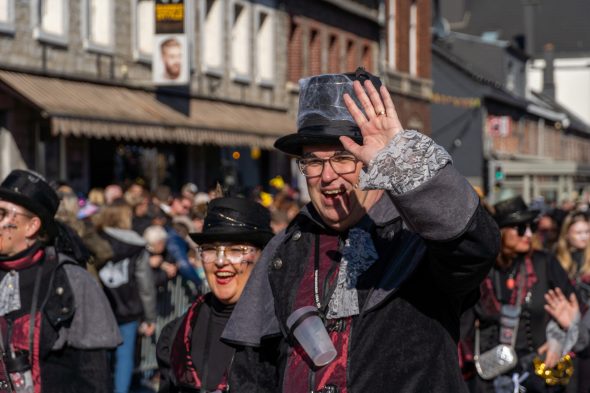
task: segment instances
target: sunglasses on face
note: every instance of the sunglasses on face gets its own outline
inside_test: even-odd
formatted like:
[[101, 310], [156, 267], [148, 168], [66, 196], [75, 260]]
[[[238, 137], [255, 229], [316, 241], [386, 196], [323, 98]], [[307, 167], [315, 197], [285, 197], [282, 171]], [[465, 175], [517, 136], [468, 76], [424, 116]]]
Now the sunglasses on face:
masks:
[[533, 222], [534, 223], [522, 223], [515, 226], [513, 228], [517, 230], [518, 236], [522, 237], [526, 234], [527, 228], [531, 230], [532, 233], [536, 232], [537, 228], [537, 224]]

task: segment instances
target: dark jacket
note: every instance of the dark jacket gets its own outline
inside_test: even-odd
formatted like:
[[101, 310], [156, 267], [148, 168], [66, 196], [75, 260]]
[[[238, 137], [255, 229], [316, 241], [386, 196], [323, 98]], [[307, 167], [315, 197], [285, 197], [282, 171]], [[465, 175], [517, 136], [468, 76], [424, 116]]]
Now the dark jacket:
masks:
[[[368, 213], [369, 228], [379, 258], [360, 278], [357, 286], [360, 314], [353, 317], [347, 336], [348, 344], [345, 353], [339, 353], [336, 361], [346, 355], [344, 376], [334, 383], [343, 392], [461, 392], [465, 390], [457, 360], [457, 344], [461, 311], [476, 302], [478, 285], [490, 268], [499, 249], [499, 232], [495, 223], [482, 206], [469, 184], [448, 164], [435, 176], [414, 190], [398, 195], [386, 193]], [[304, 273], [309, 266], [315, 232], [329, 233], [314, 211], [313, 206], [308, 205], [283, 234], [275, 237], [265, 249], [224, 332], [223, 338], [236, 344], [262, 347], [274, 345], [270, 338], [281, 337], [280, 356], [276, 361], [282, 385], [289, 355], [293, 350], [287, 332], [286, 319], [293, 310], [296, 293], [304, 281]], [[301, 377], [297, 386], [283, 386], [281, 391], [298, 392], [309, 391], [310, 378]], [[247, 381], [250, 374], [242, 373], [240, 379]], [[257, 390], [242, 390], [239, 392], [253, 392]]]
[[[199, 318], [203, 315], [210, 315], [212, 304], [212, 292], [205, 295], [199, 296], [184, 315], [168, 323], [163, 329], [158, 340], [156, 352], [160, 374], [159, 393], [198, 392], [202, 382], [203, 375], [197, 371], [196, 362], [191, 355], [198, 352], [198, 356], [202, 356], [204, 348], [196, 352], [192, 347], [196, 335], [208, 334], [196, 328]], [[276, 369], [269, 361], [276, 359], [276, 355], [262, 352], [258, 349], [239, 347], [232, 351], [233, 355], [211, 354], [209, 367], [221, 368], [227, 370], [223, 377], [218, 381], [210, 381], [217, 385], [217, 389], [224, 392], [256, 391], [260, 393], [276, 393]], [[250, 366], [253, 362], [258, 364], [257, 375], [250, 375], [250, 386], [240, 386], [236, 378], [236, 374], [250, 373]], [[212, 364], [213, 359], [228, 358], [226, 364]], [[199, 325], [210, 327], [209, 323], [205, 320]], [[213, 343], [209, 342], [206, 346], [211, 347]], [[210, 340], [208, 335], [203, 342]], [[225, 348], [231, 350], [230, 346]], [[223, 347], [223, 343], [218, 343]]]
[[[107, 300], [98, 284], [87, 271], [76, 262], [62, 255], [58, 256], [52, 248], [46, 248], [43, 259], [33, 266], [18, 271], [21, 295], [21, 308], [0, 318], [5, 346], [8, 339], [16, 349], [33, 349], [32, 375], [36, 382], [35, 393], [99, 392], [103, 393], [112, 392], [110, 368], [107, 353], [122, 342], [117, 325]], [[35, 327], [32, 331], [33, 343], [29, 342], [33, 287], [39, 270], [41, 275], [38, 299], [38, 311], [35, 316]], [[10, 272], [0, 270], [0, 280]]]
[[117, 320], [121, 324], [143, 319], [148, 322], [155, 322], [156, 316], [156, 291], [151, 268], [149, 264], [149, 255], [146, 249], [144, 240], [133, 231], [111, 228], [105, 228], [101, 236], [108, 241], [113, 251], [113, 258], [104, 265], [99, 272], [99, 276], [103, 284], [103, 287]]
[[[519, 361], [516, 367], [508, 373], [509, 377], [515, 372], [522, 373], [527, 370], [530, 374], [523, 384], [529, 392], [545, 392], [546, 386], [542, 379], [534, 375], [532, 361], [537, 354], [537, 349], [547, 341], [546, 328], [551, 318], [544, 308], [546, 303], [544, 296], [549, 289], [560, 288], [567, 297], [575, 291], [566, 273], [556, 259], [551, 255], [543, 251], [534, 251], [530, 257], [529, 262], [525, 262], [525, 256], [521, 255], [516, 258], [511, 269], [516, 272], [515, 281], [519, 283], [524, 281], [520, 276], [520, 271], [524, 271], [526, 275], [528, 284], [523, 294], [522, 309], [520, 316], [515, 346]], [[500, 344], [500, 314], [493, 304], [506, 303], [515, 304], [517, 287], [509, 293], [505, 286], [505, 274], [495, 265], [491, 270], [481, 289], [482, 297], [473, 309], [473, 319], [480, 320], [480, 354], [485, 352]], [[471, 382], [474, 392], [494, 392], [492, 381], [485, 381], [474, 374], [475, 381]], [[474, 349], [474, 329], [467, 339], [467, 346]], [[577, 338], [579, 343], [588, 339], [581, 335]], [[559, 387], [555, 387], [553, 391], [561, 391]], [[494, 290], [486, 289], [486, 285]]]

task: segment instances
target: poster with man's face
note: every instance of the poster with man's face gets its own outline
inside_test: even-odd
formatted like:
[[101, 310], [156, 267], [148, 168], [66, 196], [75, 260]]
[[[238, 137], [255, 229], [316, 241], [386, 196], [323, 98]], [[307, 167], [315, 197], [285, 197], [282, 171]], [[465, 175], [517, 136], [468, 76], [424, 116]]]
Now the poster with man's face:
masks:
[[155, 85], [185, 85], [189, 83], [189, 73], [188, 48], [186, 36], [182, 34], [159, 35], [155, 35], [155, 47], [153, 53], [152, 65], [153, 81]]

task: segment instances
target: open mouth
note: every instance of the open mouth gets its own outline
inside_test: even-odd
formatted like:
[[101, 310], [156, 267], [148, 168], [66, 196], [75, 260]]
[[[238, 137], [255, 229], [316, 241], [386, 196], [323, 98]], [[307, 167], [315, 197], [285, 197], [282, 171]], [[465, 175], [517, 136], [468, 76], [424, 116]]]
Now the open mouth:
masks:
[[216, 272], [215, 271], [215, 275], [217, 283], [222, 285], [225, 284], [229, 283], [236, 275], [236, 273], [234, 272], [221, 270]]

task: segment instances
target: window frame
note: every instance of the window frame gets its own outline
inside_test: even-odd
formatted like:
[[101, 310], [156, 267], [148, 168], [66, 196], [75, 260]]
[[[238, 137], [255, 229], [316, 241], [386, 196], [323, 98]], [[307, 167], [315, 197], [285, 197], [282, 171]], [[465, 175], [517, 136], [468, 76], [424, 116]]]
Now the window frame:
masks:
[[7, 0], [7, 16], [8, 16], [6, 21], [0, 21], [0, 33], [10, 34], [14, 34], [16, 30], [15, 21], [15, 0]]
[[396, 32], [397, 24], [395, 19], [396, 13], [397, 0], [388, 0], [388, 6], [386, 20], [386, 29], [387, 44], [386, 59], [387, 67], [391, 70], [397, 70], [397, 55], [396, 50], [397, 30]]
[[[265, 87], [271, 87], [275, 86], [277, 75], [276, 49], [277, 21], [275, 9], [270, 7], [259, 4], [255, 4], [253, 9], [254, 13], [254, 24], [253, 26], [255, 39], [253, 52], [254, 54], [254, 68], [253, 72], [255, 76], [255, 80], [258, 85]], [[272, 63], [272, 77], [269, 79], [262, 76], [258, 73], [260, 61], [258, 38], [258, 32], [260, 21], [260, 17], [262, 13], [265, 13], [270, 20], [271, 25], [270, 27], [271, 31], [270, 36], [271, 41], [270, 46], [272, 53], [269, 55]]]
[[418, 2], [415, 0], [411, 2], [410, 9], [408, 39], [408, 73], [412, 76], [418, 76], [418, 63], [419, 49], [418, 24], [419, 20], [418, 15]]
[[[84, 48], [89, 51], [105, 54], [113, 54], [115, 49], [115, 0], [109, 0], [109, 20], [107, 23], [108, 34], [110, 35], [110, 44], [106, 45], [99, 44], [92, 41], [90, 36], [91, 34], [91, 21], [90, 8], [91, 0], [82, 0], [81, 32], [82, 34]], [[99, 0], [103, 2], [108, 0]]]
[[208, 75], [219, 77], [223, 77], [225, 64], [224, 58], [226, 47], [226, 33], [224, 17], [226, 13], [225, 4], [225, 0], [213, 0], [220, 2], [221, 11], [219, 17], [219, 22], [221, 27], [218, 41], [219, 39], [222, 60], [220, 65], [211, 65], [207, 64], [206, 53], [207, 41], [205, 37], [206, 29], [207, 10], [206, 7], [207, 0], [201, 0], [199, 3], [199, 19], [200, 67], [202, 72]]
[[[240, 83], [249, 84], [252, 80], [253, 68], [252, 64], [253, 50], [252, 39], [253, 25], [252, 10], [251, 3], [243, 0], [229, 0], [229, 9], [228, 16], [230, 37], [229, 54], [229, 66], [230, 76], [233, 81]], [[232, 38], [234, 25], [235, 12], [234, 12], [236, 4], [242, 6], [245, 13], [246, 23], [247, 23], [246, 30], [247, 35], [246, 40], [248, 48], [247, 56], [248, 68], [247, 73], [243, 73], [239, 70], [234, 69], [233, 58], [233, 42]]]
[[45, 31], [42, 27], [41, 8], [44, 0], [31, 0], [31, 21], [33, 29], [33, 37], [37, 40], [49, 44], [66, 47], [69, 43], [69, 19], [70, 13], [68, 0], [57, 0], [62, 2], [63, 6], [62, 17], [62, 21], [63, 35], [59, 35]]
[[[133, 31], [132, 36], [132, 49], [133, 57], [134, 61], [143, 63], [147, 64], [151, 64], [153, 55], [154, 45], [152, 41], [152, 52], [153, 53], [146, 53], [141, 51], [139, 47], [139, 38], [138, 34], [139, 22], [138, 18], [139, 18], [138, 6], [140, 1], [144, 1], [153, 3], [155, 8], [155, 0], [130, 0], [132, 7], [132, 27]], [[155, 34], [155, 15], [153, 21], [153, 31], [152, 40], [154, 42]]]

